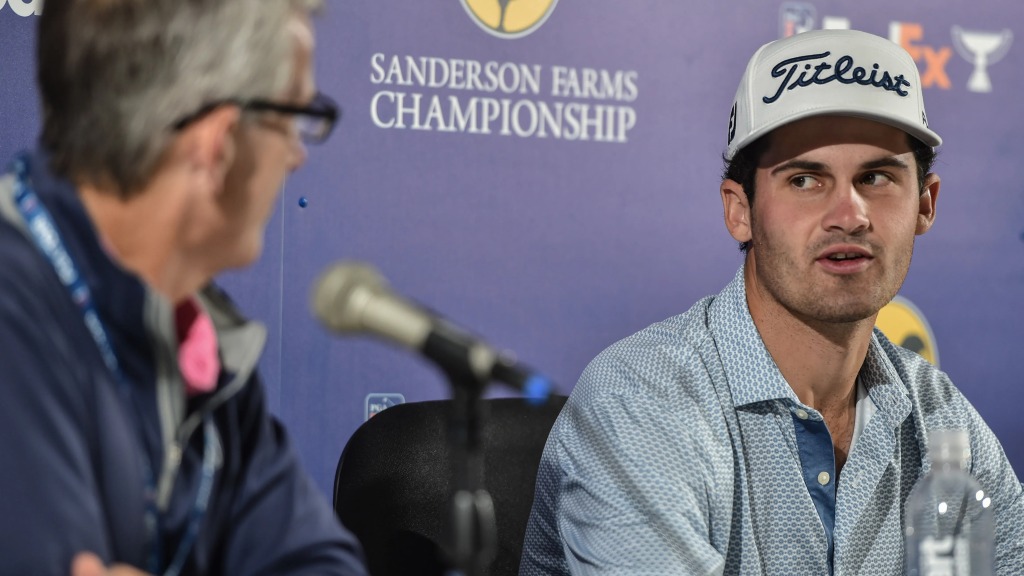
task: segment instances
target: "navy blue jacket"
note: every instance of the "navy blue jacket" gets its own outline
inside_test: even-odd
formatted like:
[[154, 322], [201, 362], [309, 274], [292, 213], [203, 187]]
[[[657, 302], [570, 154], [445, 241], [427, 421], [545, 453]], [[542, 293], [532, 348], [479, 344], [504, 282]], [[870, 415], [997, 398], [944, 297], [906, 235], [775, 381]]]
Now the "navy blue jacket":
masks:
[[[127, 383], [121, 386], [105, 364], [98, 347], [50, 263], [25, 234], [10, 195], [12, 176], [0, 178], [0, 539], [0, 575], [67, 575], [75, 553], [91, 550], [105, 560], [146, 568], [151, 549], [146, 524], [146, 485], [155, 487], [162, 571], [177, 550], [196, 502], [204, 451], [204, 415], [214, 423], [213, 444], [216, 468], [210, 501], [182, 574], [196, 575], [317, 574], [365, 574], [359, 544], [338, 523], [325, 499], [301, 470], [284, 429], [268, 412], [256, 367], [265, 338], [264, 327], [241, 317], [223, 294], [211, 286], [199, 297], [217, 329], [222, 369], [215, 392], [187, 399], [177, 364], [173, 306], [107, 257], [72, 185], [49, 173], [45, 156], [37, 153], [31, 160], [32, 187], [49, 210], [79, 270], [90, 287]], [[154, 468], [153, 481], [147, 484], [147, 468]]]

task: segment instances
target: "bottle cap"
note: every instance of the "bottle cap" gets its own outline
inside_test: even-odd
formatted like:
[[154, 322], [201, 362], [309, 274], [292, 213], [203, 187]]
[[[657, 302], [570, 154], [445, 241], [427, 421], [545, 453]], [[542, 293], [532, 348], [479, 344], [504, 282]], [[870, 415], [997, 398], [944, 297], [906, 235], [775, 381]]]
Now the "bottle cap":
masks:
[[949, 463], [964, 464], [970, 458], [970, 449], [969, 436], [965, 430], [945, 429], [937, 429], [929, 431], [929, 445], [930, 457], [933, 463]]

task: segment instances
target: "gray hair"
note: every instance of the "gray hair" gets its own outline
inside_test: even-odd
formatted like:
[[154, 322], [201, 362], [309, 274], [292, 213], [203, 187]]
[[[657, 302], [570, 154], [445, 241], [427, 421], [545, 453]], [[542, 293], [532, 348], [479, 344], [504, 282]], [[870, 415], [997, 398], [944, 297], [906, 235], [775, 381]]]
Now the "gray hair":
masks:
[[37, 45], [38, 80], [42, 98], [43, 118], [42, 144], [49, 150], [52, 170], [68, 178], [116, 188], [125, 198], [147, 184], [174, 134], [173, 124], [212, 102], [274, 97], [284, 90], [293, 73], [292, 46], [286, 24], [291, 15], [309, 13], [319, 8], [323, 0], [47, 0], [40, 18]]

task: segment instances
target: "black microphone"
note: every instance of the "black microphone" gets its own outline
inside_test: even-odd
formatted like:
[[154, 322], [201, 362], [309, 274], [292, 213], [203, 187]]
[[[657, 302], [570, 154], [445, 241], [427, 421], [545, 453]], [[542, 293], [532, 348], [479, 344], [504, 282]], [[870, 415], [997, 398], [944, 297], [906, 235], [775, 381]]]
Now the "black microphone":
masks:
[[517, 363], [511, 355], [499, 352], [484, 342], [453, 325], [438, 315], [393, 293], [382, 276], [370, 265], [358, 262], [344, 262], [335, 265], [322, 274], [316, 282], [312, 299], [313, 314], [328, 328], [338, 333], [368, 333], [416, 351], [434, 362], [450, 375], [469, 375], [482, 385], [489, 381], [498, 381], [517, 389], [532, 403], [539, 404], [547, 400], [554, 387], [549, 379]]

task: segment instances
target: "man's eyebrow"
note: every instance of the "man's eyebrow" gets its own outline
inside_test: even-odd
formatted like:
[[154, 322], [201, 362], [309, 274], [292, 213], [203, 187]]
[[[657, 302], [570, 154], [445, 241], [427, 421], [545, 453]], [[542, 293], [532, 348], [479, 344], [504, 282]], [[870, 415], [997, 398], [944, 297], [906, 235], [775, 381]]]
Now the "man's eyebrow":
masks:
[[824, 163], [805, 160], [790, 160], [774, 168], [770, 173], [771, 176], [774, 176], [781, 172], [792, 170], [804, 170], [814, 172], [823, 172], [827, 167]]
[[910, 166], [906, 162], [895, 156], [890, 156], [888, 157], [882, 158], [864, 163], [861, 167], [864, 170], [872, 170], [880, 168], [893, 168], [905, 170], [910, 170]]
[[[770, 175], [774, 176], [779, 173], [791, 170], [803, 170], [813, 172], [822, 172], [827, 170], [827, 165], [820, 162], [796, 159], [783, 163], [771, 170]], [[895, 168], [905, 170], [911, 169], [907, 163], [895, 156], [890, 156], [869, 161], [861, 165], [861, 170], [874, 170], [880, 168]]]

